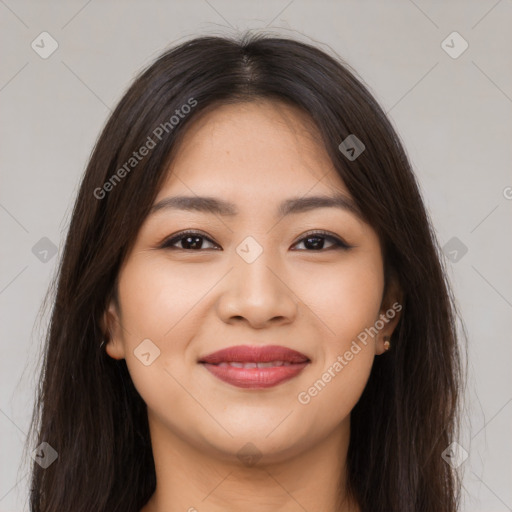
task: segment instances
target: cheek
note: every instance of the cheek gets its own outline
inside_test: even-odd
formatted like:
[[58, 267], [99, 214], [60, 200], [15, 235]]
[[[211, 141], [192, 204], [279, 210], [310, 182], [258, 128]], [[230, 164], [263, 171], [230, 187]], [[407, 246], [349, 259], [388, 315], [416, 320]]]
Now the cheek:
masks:
[[323, 330], [329, 347], [335, 345], [337, 350], [341, 350], [368, 327], [372, 326], [378, 318], [383, 292], [383, 272], [380, 261], [374, 251], [360, 252], [351, 257], [346, 259], [338, 265], [308, 273], [309, 277], [302, 286], [301, 296], [304, 297], [304, 301], [324, 324]]
[[176, 333], [181, 332], [180, 340], [187, 334], [183, 332], [189, 324], [195, 308], [204, 296], [214, 285], [218, 278], [214, 272], [206, 272], [198, 266], [192, 271], [183, 272], [179, 268], [170, 271], [169, 261], [152, 261], [148, 258], [140, 256], [126, 267], [120, 277], [119, 289], [122, 299], [123, 321], [127, 331], [136, 335], [142, 339], [149, 338], [161, 343], [177, 339]]
[[[122, 309], [123, 339], [126, 363], [136, 389], [151, 409], [158, 410], [167, 410], [171, 402], [176, 410], [182, 407], [190, 407], [191, 404], [179, 383], [187, 382], [190, 361], [187, 348], [202, 322], [201, 300], [220, 278], [217, 274], [204, 266], [198, 265], [191, 271], [190, 267], [186, 272], [174, 269], [171, 273], [169, 262], [165, 260], [159, 261], [152, 260], [144, 254], [138, 253], [122, 270], [119, 280], [119, 293]], [[148, 339], [152, 341], [143, 352], [150, 352], [150, 358], [158, 354], [150, 365], [145, 366], [139, 357], [141, 342]]]
[[[359, 399], [369, 378], [375, 355], [373, 338], [375, 331], [371, 330], [378, 318], [383, 290], [383, 271], [377, 251], [358, 252], [357, 257], [347, 259], [334, 271], [330, 268], [327, 276], [316, 275], [315, 286], [310, 286], [305, 290], [314, 304], [313, 310], [323, 324], [324, 341], [318, 366], [306, 385], [297, 396], [297, 402], [304, 408], [303, 412], [309, 417], [316, 417], [315, 428], [327, 428], [338, 423], [349, 414]], [[326, 421], [323, 427], [319, 424]]]
[[313, 376], [307, 387], [301, 390], [297, 397], [298, 406], [307, 417], [313, 419], [312, 430], [321, 429], [329, 430], [348, 417], [359, 399], [367, 383], [374, 360], [374, 352], [370, 344], [366, 345], [361, 344], [356, 350], [347, 350], [331, 354], [321, 372]]

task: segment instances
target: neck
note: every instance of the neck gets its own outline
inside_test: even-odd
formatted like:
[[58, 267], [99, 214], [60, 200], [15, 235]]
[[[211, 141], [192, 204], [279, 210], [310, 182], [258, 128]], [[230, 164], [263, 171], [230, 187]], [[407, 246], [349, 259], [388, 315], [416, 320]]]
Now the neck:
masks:
[[304, 451], [295, 448], [295, 454], [281, 454], [278, 459], [262, 453], [261, 458], [239, 460], [236, 454], [213, 454], [197, 448], [173, 433], [155, 418], [149, 419], [157, 482], [155, 492], [141, 512], [233, 512], [243, 510], [247, 512], [295, 512], [299, 510], [321, 510], [327, 512], [360, 512], [359, 506], [344, 492], [346, 484], [345, 464], [350, 432], [350, 420], [349, 416], [337, 429], [319, 443]]

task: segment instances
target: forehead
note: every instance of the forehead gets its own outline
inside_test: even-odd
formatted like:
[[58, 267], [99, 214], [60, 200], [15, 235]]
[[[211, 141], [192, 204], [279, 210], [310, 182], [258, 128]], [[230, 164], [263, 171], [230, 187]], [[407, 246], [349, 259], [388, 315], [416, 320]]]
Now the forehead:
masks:
[[299, 108], [278, 101], [259, 100], [250, 102], [221, 105], [200, 114], [192, 120], [174, 153], [167, 178], [158, 196], [157, 201], [172, 192], [204, 195], [213, 193], [241, 200], [248, 197], [270, 199], [275, 196], [338, 192], [348, 193], [341, 179], [337, 174], [322, 142], [320, 133], [310, 116]]

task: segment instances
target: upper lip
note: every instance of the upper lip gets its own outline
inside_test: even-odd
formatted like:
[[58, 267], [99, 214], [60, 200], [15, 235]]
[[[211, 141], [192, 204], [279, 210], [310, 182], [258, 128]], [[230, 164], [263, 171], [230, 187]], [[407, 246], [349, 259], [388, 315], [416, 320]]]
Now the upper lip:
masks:
[[260, 362], [287, 361], [291, 363], [302, 363], [311, 361], [307, 356], [295, 350], [282, 346], [273, 345], [261, 346], [256, 346], [240, 345], [226, 348], [212, 353], [202, 357], [198, 360], [201, 363], [218, 364], [222, 362]]

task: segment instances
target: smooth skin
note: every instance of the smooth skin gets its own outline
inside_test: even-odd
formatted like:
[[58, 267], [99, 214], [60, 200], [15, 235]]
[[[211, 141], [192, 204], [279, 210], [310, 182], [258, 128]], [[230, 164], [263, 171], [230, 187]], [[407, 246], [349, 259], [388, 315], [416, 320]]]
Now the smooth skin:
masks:
[[[338, 486], [346, 481], [345, 463], [350, 433], [350, 414], [367, 382], [374, 359], [384, 351], [383, 336], [390, 336], [398, 321], [399, 313], [380, 330], [327, 385], [305, 405], [298, 401], [298, 394], [309, 389], [365, 329], [373, 325], [401, 296], [393, 282], [385, 295], [381, 246], [374, 230], [349, 209], [323, 207], [279, 217], [277, 207], [285, 199], [316, 195], [350, 194], [335, 171], [311, 119], [298, 108], [267, 99], [212, 108], [192, 122], [170, 165], [168, 176], [154, 203], [174, 195], [207, 196], [232, 202], [238, 211], [236, 215], [162, 208], [147, 216], [120, 271], [118, 287], [119, 307], [112, 301], [104, 317], [110, 336], [105, 349], [112, 358], [125, 359], [135, 387], [146, 402], [157, 478], [156, 491], [141, 512], [225, 512], [229, 511], [290, 512], [321, 510], [327, 512], [358, 512], [361, 508], [345, 496], [340, 509], [337, 504]], [[200, 357], [223, 348], [239, 345], [283, 345], [307, 355], [311, 362], [297, 377], [267, 389], [242, 389], [219, 380], [198, 363]], [[161, 351], [151, 364], [145, 366], [133, 351], [147, 338]], [[247, 237], [252, 237], [264, 251], [250, 264], [236, 250]], [[353, 247], [346, 249], [337, 246], [327, 237], [308, 242], [305, 235], [323, 229]], [[163, 248], [164, 243], [185, 229], [200, 230], [203, 238], [187, 246], [187, 234]], [[237, 455], [244, 446], [254, 456], [251, 463]]]

